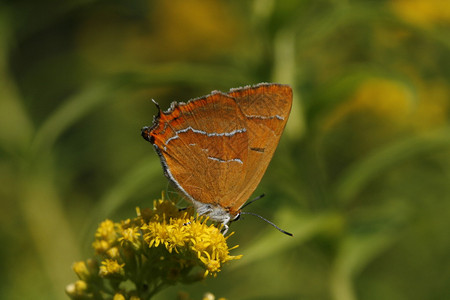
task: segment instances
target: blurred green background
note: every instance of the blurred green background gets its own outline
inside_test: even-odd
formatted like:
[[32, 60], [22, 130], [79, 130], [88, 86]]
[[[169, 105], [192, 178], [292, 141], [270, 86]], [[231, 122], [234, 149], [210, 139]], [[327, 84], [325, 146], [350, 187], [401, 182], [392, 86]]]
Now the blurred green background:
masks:
[[70, 264], [92, 256], [91, 243], [96, 225], [105, 218], [116, 220], [134, 216], [134, 206], [148, 206], [168, 187], [157, 156], [140, 134], [141, 126], [150, 125], [156, 109], [149, 99], [156, 99], [165, 110], [171, 101], [182, 101], [217, 91], [266, 81], [290, 84], [294, 90], [294, 105], [288, 125], [272, 162], [255, 195], [265, 192], [267, 196], [245, 209], [267, 217], [296, 236], [290, 238], [250, 215], [233, 224], [230, 245], [241, 245], [233, 254], [244, 254], [244, 258], [225, 267], [219, 276], [191, 286], [175, 286], [160, 293], [156, 299], [175, 299], [178, 291], [188, 292], [193, 299], [200, 299], [205, 291], [230, 299], [325, 299], [342, 300], [365, 299], [450, 299], [450, 3], [442, 0], [353, 1], [349, 0], [255, 1], [182, 0], [48, 1], [18, 1], [0, 3], [0, 227], [0, 299], [65, 299], [64, 286], [76, 280]]

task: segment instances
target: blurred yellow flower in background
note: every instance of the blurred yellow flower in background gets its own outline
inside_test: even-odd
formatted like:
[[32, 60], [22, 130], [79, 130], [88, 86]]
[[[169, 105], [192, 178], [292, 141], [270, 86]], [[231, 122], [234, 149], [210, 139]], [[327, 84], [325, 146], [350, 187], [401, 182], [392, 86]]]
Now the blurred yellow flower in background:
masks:
[[406, 21], [418, 25], [423, 26], [427, 26], [434, 25], [440, 23], [450, 23], [450, 2], [443, 0], [395, 0], [390, 3], [393, 11]]
[[229, 11], [229, 6], [222, 1], [176, 1], [155, 1], [139, 12], [148, 17], [149, 22], [145, 24], [139, 23], [143, 19], [131, 20], [127, 18], [120, 19], [112, 12], [104, 11], [88, 16], [80, 28], [77, 42], [80, 51], [91, 67], [95, 66], [107, 72], [118, 71], [129, 68], [154, 67], [153, 63], [175, 58], [178, 62], [184, 59], [198, 59], [227, 53], [232, 49], [239, 34], [239, 19]]
[[414, 96], [406, 86], [398, 82], [382, 78], [371, 78], [362, 82], [356, 89], [351, 97], [336, 108], [327, 119], [324, 124], [324, 129], [328, 129], [340, 122], [345, 118], [352, 114], [371, 114], [376, 117], [382, 118], [388, 122], [403, 123], [412, 113], [415, 103]]
[[409, 129], [415, 131], [420, 131], [433, 128], [444, 125], [447, 120], [447, 115], [449, 108], [448, 100], [450, 95], [448, 89], [444, 83], [437, 82], [429, 83], [417, 80], [416, 87], [417, 91], [413, 91], [412, 89], [402, 82], [383, 78], [369, 78], [359, 84], [348, 100], [341, 103], [326, 119], [323, 124], [323, 129], [328, 130], [352, 115], [372, 117], [389, 124], [391, 129]]
[[447, 122], [448, 118], [449, 107], [450, 91], [446, 83], [438, 80], [439, 81], [427, 82], [417, 82], [419, 103], [418, 101], [417, 108], [414, 112], [414, 116], [411, 120], [412, 127], [418, 131], [423, 131], [444, 126]]

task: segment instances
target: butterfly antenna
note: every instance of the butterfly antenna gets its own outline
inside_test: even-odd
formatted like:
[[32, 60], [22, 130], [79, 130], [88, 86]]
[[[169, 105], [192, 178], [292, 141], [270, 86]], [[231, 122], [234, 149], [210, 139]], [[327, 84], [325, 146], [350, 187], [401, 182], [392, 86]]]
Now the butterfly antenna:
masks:
[[241, 208], [242, 209], [254, 202], [264, 197], [265, 195], [266, 194], [261, 194], [261, 195], [251, 200], [244, 204]]
[[[241, 214], [243, 214], [252, 215], [257, 217], [263, 220], [274, 227], [275, 228], [281, 232], [287, 235], [292, 236], [293, 236], [293, 234], [286, 231], [280, 228], [272, 222], [261, 216], [255, 213], [249, 212], [241, 212]], [[254, 201], [256, 200], [252, 200], [250, 203]]]
[[160, 112], [160, 109], [161, 111], [159, 103], [153, 99], [152, 100], [152, 101]]

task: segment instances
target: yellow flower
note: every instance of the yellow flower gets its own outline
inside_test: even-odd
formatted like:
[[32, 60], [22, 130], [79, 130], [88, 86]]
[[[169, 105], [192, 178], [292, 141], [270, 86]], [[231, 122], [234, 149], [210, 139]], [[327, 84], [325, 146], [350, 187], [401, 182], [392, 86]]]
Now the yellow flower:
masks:
[[216, 275], [213, 273], [216, 273], [220, 271], [220, 261], [216, 260], [211, 258], [208, 252], [204, 252], [204, 253], [206, 256], [207, 257], [202, 257], [200, 258], [201, 260], [205, 265], [206, 266], [206, 270], [204, 276], [206, 276], [210, 273]]
[[115, 241], [117, 237], [115, 227], [117, 226], [112, 221], [107, 219], [101, 223], [96, 232], [95, 237], [100, 240], [104, 240], [111, 243]]
[[395, 0], [390, 2], [390, 5], [394, 12], [400, 16], [403, 19], [411, 23], [426, 27], [427, 26], [440, 23], [450, 23], [450, 2], [443, 0]]
[[121, 243], [121, 247], [127, 244], [133, 245], [131, 246], [135, 249], [139, 249], [141, 244], [139, 238], [141, 235], [139, 232], [139, 227], [134, 226], [127, 228], [123, 229], [121, 233], [121, 237], [117, 240]]
[[80, 262], [75, 262], [72, 267], [73, 270], [81, 280], [85, 280], [89, 278], [90, 274], [91, 275], [85, 262], [83, 261], [78, 261]]
[[207, 292], [209, 293], [205, 293], [203, 296], [202, 300], [215, 300], [215, 296], [211, 293]]
[[81, 297], [86, 295], [86, 292], [88, 287], [86, 282], [82, 280], [78, 280], [74, 282], [76, 283], [69, 284], [66, 288], [66, 293], [71, 297], [76, 298]]
[[115, 260], [109, 259], [105, 259], [107, 260], [102, 261], [102, 266], [100, 266], [99, 276], [104, 277], [111, 275], [124, 275], [124, 272], [123, 268], [126, 264], [120, 264]]
[[83, 291], [87, 290], [87, 284], [86, 282], [82, 280], [79, 280], [75, 282], [75, 289], [78, 291]]
[[103, 240], [97, 240], [93, 242], [92, 245], [96, 252], [97, 253], [102, 254], [100, 253], [105, 253], [110, 247], [111, 246], [107, 241]]
[[[91, 259], [73, 264], [73, 269], [83, 281], [70, 285], [66, 289], [69, 296], [73, 299], [86, 298], [94, 298], [105, 293], [116, 299], [131, 299], [138, 300], [140, 296], [158, 291], [162, 286], [171, 285], [181, 282], [192, 282], [199, 281], [207, 275], [215, 276], [221, 269], [224, 263], [234, 259], [238, 259], [242, 256], [232, 256], [228, 253], [237, 246], [228, 248], [227, 237], [223, 236], [219, 228], [209, 223], [207, 218], [193, 217], [191, 209], [180, 211], [172, 202], [162, 199], [153, 202], [153, 209], [136, 209], [137, 217], [117, 223], [107, 220], [101, 223], [96, 232], [93, 246], [98, 256], [97, 260]], [[131, 286], [136, 287], [125, 291], [122, 286]], [[85, 288], [89, 287], [89, 293], [82, 289], [84, 284]], [[202, 272], [195, 271], [198, 267], [203, 268]], [[147, 287], [153, 287], [155, 291], [149, 291]]]
[[[213, 294], [209, 292], [208, 292], [204, 294], [202, 300], [214, 300], [216, 299], [214, 295], [215, 294]], [[225, 298], [221, 297], [222, 298], [218, 298], [218, 300], [226, 300]]]
[[382, 78], [369, 78], [361, 83], [356, 89], [352, 97], [347, 101], [340, 104], [328, 117], [323, 124], [323, 129], [328, 130], [349, 116], [353, 114], [365, 115], [369, 113], [374, 116], [385, 119], [390, 122], [394, 122], [400, 124], [404, 124], [407, 119], [411, 116], [415, 102], [414, 96], [407, 86], [399, 82]]
[[149, 247], [157, 247], [161, 244], [167, 244], [166, 239], [167, 241], [168, 237], [167, 225], [156, 222], [151, 222], [147, 224], [142, 226], [141, 229], [145, 232], [144, 236], [144, 240], [148, 243]]
[[173, 202], [165, 200], [163, 195], [163, 197], [159, 200], [155, 200], [153, 204], [153, 208], [154, 216], [158, 217], [163, 216], [164, 221], [165, 220], [169, 220], [171, 218], [176, 218], [180, 217], [180, 212], [178, 208], [173, 204]]
[[101, 223], [96, 232], [95, 235], [96, 240], [92, 244], [97, 253], [101, 254], [106, 252], [109, 248], [113, 246], [117, 240], [118, 236], [118, 229], [122, 229], [120, 224], [116, 224], [110, 220], [106, 220]]
[[190, 217], [186, 214], [177, 213], [181, 216], [177, 219], [170, 219], [168, 224], [166, 224], [166, 217], [162, 218], [164, 221], [160, 223], [156, 221], [145, 224], [141, 227], [144, 233], [144, 239], [149, 245], [149, 247], [157, 247], [161, 244], [165, 246], [170, 254], [174, 249], [177, 254], [183, 249], [190, 251], [199, 259], [205, 269], [205, 276], [209, 274], [214, 275], [219, 272], [222, 264], [230, 260], [242, 258], [239, 256], [230, 256], [228, 246], [225, 238], [216, 226], [207, 224], [207, 218], [196, 218]]
[[106, 251], [106, 255], [110, 258], [112, 259], [116, 259], [120, 257], [120, 253], [118, 247], [112, 247]]
[[120, 293], [116, 293], [113, 298], [113, 300], [126, 300], [126, 299], [123, 294]]

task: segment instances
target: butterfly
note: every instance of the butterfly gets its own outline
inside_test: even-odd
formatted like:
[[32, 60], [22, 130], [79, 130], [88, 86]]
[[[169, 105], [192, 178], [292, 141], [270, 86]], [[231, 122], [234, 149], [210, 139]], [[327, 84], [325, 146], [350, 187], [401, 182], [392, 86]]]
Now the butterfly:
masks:
[[165, 176], [185, 197], [193, 203], [197, 213], [208, 217], [213, 221], [224, 224], [224, 235], [230, 222], [239, 218], [242, 207], [257, 187], [267, 168], [275, 151], [289, 116], [292, 104], [292, 89], [287, 85], [271, 83], [261, 83], [256, 85], [232, 89], [227, 93], [215, 91], [208, 95], [190, 100], [186, 103], [180, 102], [173, 102], [167, 111], [160, 111], [154, 118], [152, 126], [142, 128], [142, 136], [153, 145], [161, 161]]

